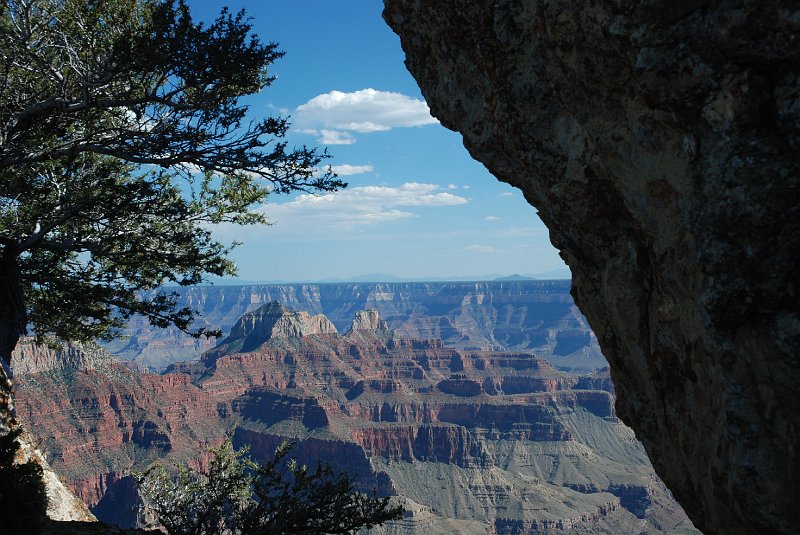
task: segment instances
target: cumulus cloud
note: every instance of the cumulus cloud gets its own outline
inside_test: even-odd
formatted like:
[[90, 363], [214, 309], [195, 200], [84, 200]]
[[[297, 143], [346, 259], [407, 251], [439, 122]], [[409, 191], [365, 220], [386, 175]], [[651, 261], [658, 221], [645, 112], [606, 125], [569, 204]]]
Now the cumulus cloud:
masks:
[[360, 165], [343, 164], [337, 165], [328, 166], [333, 172], [340, 176], [351, 176], [361, 174], [370, 173], [374, 171], [374, 167], [371, 165]]
[[304, 129], [300, 132], [307, 134], [318, 136], [318, 142], [327, 145], [349, 145], [356, 142], [356, 138], [349, 133], [336, 130], [323, 129], [319, 130], [315, 129]]
[[491, 246], [474, 244], [464, 248], [465, 251], [475, 253], [490, 253], [497, 252], [495, 248]]
[[368, 88], [349, 93], [333, 91], [319, 95], [297, 107], [293, 119], [294, 125], [303, 132], [318, 135], [320, 143], [331, 144], [351, 144], [356, 140], [350, 132], [366, 133], [389, 130], [400, 127], [412, 127], [439, 123], [430, 114], [429, 108], [425, 102], [400, 93], [383, 91]]
[[486, 222], [487, 221], [495, 221], [499, 220], [499, 217], [493, 215], [489, 215], [484, 218]]
[[448, 187], [449, 190], [453, 190], [458, 188], [459, 187], [454, 184], [449, 184]]
[[464, 204], [468, 201], [464, 198], [442, 190], [435, 184], [406, 183], [396, 187], [384, 186], [366, 186], [350, 188], [340, 191], [320, 195], [304, 194], [287, 203], [265, 205], [264, 211], [268, 218], [284, 229], [309, 229], [324, 230], [332, 228], [340, 229], [350, 229], [379, 222], [409, 218], [417, 215], [411, 208], [452, 206]]

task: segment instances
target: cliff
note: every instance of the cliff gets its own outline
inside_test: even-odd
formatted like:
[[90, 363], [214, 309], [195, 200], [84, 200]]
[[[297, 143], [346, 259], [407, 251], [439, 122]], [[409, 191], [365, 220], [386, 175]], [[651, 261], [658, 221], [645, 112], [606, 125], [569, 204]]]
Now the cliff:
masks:
[[350, 331], [356, 332], [361, 331], [377, 332], [378, 331], [388, 331], [389, 329], [387, 322], [381, 317], [379, 311], [376, 309], [369, 309], [371, 310], [357, 311], [351, 324]]
[[83, 344], [76, 342], [68, 342], [52, 347], [37, 345], [33, 337], [25, 337], [20, 340], [12, 353], [11, 366], [14, 376], [19, 377], [56, 370], [69, 369], [90, 370], [107, 365], [115, 360], [113, 356], [103, 349], [95, 344]]
[[[109, 534], [132, 535], [148, 533], [141, 530], [125, 530], [99, 522], [76, 492], [77, 487], [66, 485], [59, 474], [53, 469], [47, 457], [53, 458], [53, 450], [43, 446], [41, 433], [33, 434], [24, 427], [18, 440], [20, 447], [13, 462], [21, 464], [32, 462], [42, 467], [42, 483], [48, 500], [45, 518], [40, 520], [37, 533], [45, 533], [57, 535]], [[36, 345], [33, 338], [22, 338], [12, 354], [11, 364], [15, 379], [20, 380], [45, 374], [71, 374], [79, 371], [90, 373], [96, 370], [107, 370], [115, 364], [115, 359], [103, 349], [93, 344], [65, 343], [52, 347]], [[55, 392], [46, 393], [50, 402], [69, 407], [70, 400], [63, 399]]]
[[24, 431], [19, 440], [20, 446], [15, 462], [21, 464], [32, 462], [42, 467], [42, 481], [48, 500], [46, 515], [49, 520], [57, 522], [69, 522], [73, 521], [93, 523], [97, 520], [85, 504], [60, 478], [53, 470], [40, 450], [34, 445], [37, 441], [28, 433]]
[[800, 45], [800, 14], [794, 1], [582, 2], [570, 0], [516, 2], [385, 0], [384, 19], [400, 36], [408, 67], [418, 82], [434, 116], [463, 135], [465, 147], [499, 179], [521, 189], [550, 230], [551, 239], [572, 270], [574, 299], [589, 321], [610, 364], [617, 391], [617, 414], [635, 429], [655, 467], [700, 529], [709, 534], [795, 533], [800, 523], [800, 453], [798, 445], [800, 324], [797, 267], [800, 262]]
[[228, 337], [222, 341], [212, 353], [220, 354], [252, 351], [268, 340], [275, 339], [297, 338], [317, 334], [334, 334], [338, 332], [335, 327], [324, 315], [320, 314], [313, 316], [303, 311], [290, 311], [277, 301], [273, 301], [252, 312], [245, 313], [234, 325]]
[[[529, 351], [547, 359], [559, 368], [586, 371], [608, 365], [599, 350], [596, 339], [569, 294], [569, 281], [499, 281], [492, 282], [378, 283], [297, 284], [176, 288], [181, 306], [188, 306], [198, 311], [201, 326], [221, 329], [226, 337], [241, 316], [275, 300], [293, 310], [306, 312], [311, 315], [324, 314], [341, 333], [348, 330], [356, 312], [376, 309], [389, 328], [406, 338], [440, 338], [449, 346], [461, 349]], [[213, 340], [191, 338], [175, 329], [156, 329], [140, 318], [132, 318], [124, 332], [129, 338], [115, 341], [106, 346], [119, 357], [161, 371], [176, 362], [197, 359], [216, 344]]]
[[[256, 326], [289, 324], [303, 318], [273, 303], [242, 318], [236, 334], [200, 363], [174, 367], [190, 373], [142, 374], [114, 363], [93, 369], [53, 368], [20, 377], [18, 407], [20, 417], [36, 434], [58, 471], [101, 520], [132, 527], [138, 498], [128, 474], [160, 459], [202, 467], [207, 461], [206, 448], [232, 433], [236, 446], [250, 445], [253, 456], [265, 460], [286, 437], [298, 443], [292, 455], [311, 466], [321, 459], [356, 477], [360, 489], [394, 496], [413, 506], [403, 521], [383, 529], [383, 533], [444, 535], [459, 529], [499, 532], [543, 533], [555, 528], [564, 533], [619, 533], [634, 525], [644, 534], [671, 533], [689, 522], [651, 469], [641, 447], [613, 412], [613, 393], [607, 370], [579, 376], [558, 371], [544, 361], [522, 352], [462, 351], [446, 347], [441, 340], [407, 339], [388, 334], [381, 316], [372, 310], [356, 314], [352, 330], [343, 335], [319, 327], [327, 324], [321, 318], [311, 323], [315, 331], [263, 329]], [[247, 351], [221, 349], [243, 346]]]

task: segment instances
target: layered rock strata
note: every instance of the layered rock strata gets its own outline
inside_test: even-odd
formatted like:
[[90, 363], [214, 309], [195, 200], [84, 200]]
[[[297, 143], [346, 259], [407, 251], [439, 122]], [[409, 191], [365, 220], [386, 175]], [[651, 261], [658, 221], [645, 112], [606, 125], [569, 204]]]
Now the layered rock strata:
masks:
[[[38, 446], [38, 439], [25, 428], [21, 426], [12, 411], [11, 417], [12, 427], [21, 431], [17, 441], [19, 446], [14, 459], [15, 464], [37, 463], [42, 469], [42, 483], [47, 499], [46, 518], [40, 520], [40, 529], [49, 533], [57, 533], [72, 530], [77, 534], [98, 529], [95, 517], [83, 501], [61, 479], [53, 469]], [[77, 369], [92, 369], [96, 361], [103, 358], [110, 359], [108, 353], [95, 346], [86, 347], [80, 344], [67, 344], [59, 348], [44, 347], [35, 344], [33, 338], [23, 338], [18, 343], [11, 356], [10, 362], [13, 375], [17, 377], [54, 370]], [[81, 526], [73, 525], [77, 521]]]
[[304, 311], [290, 311], [277, 301], [273, 301], [252, 312], [245, 313], [234, 325], [229, 335], [214, 351], [215, 353], [238, 352], [245, 352], [254, 350], [266, 340], [282, 338], [296, 338], [316, 334], [337, 334], [337, 328], [322, 313], [312, 316]]
[[400, 36], [408, 68], [416, 78], [433, 114], [447, 127], [463, 133], [465, 147], [499, 179], [520, 188], [550, 230], [551, 239], [573, 271], [573, 296], [597, 335], [617, 388], [617, 413], [636, 430], [656, 468], [699, 527], [709, 534], [795, 533], [800, 525], [800, 453], [799, 449], [800, 379], [800, 289], [797, 276], [800, 252], [800, 10], [792, 1], [584, 2], [569, 0], [516, 2], [385, 0], [384, 19]]
[[[632, 433], [615, 418], [610, 380], [606, 371], [583, 376], [562, 373], [529, 354], [454, 350], [438, 340], [403, 339], [386, 329], [383, 320], [373, 310], [355, 315], [354, 329], [342, 335], [330, 331], [286, 337], [285, 332], [260, 328], [297, 320], [295, 315], [272, 303], [245, 319], [219, 350], [208, 353], [203, 362], [175, 367], [182, 372], [162, 375], [142, 374], [112, 362], [79, 369], [50, 369], [20, 378], [19, 414], [39, 435], [54, 464], [101, 519], [133, 526], [137, 501], [128, 473], [158, 459], [204, 467], [207, 448], [232, 433], [235, 445], [250, 445], [255, 456], [265, 460], [286, 437], [298, 442], [292, 455], [311, 466], [321, 459], [357, 477], [359, 489], [393, 496], [412, 507], [404, 521], [385, 527], [383, 533], [444, 534], [453, 532], [546, 533], [555, 528], [564, 533], [622, 533], [632, 529], [652, 535], [692, 527], [653, 472]], [[222, 349], [247, 347], [248, 351]]]
[[387, 322], [381, 318], [378, 309], [369, 309], [371, 310], [360, 311], [356, 312], [355, 316], [351, 324], [350, 331], [368, 331], [372, 332], [379, 331], [388, 331], [389, 329]]
[[[405, 337], [442, 339], [449, 346], [461, 349], [528, 351], [548, 360], [559, 368], [586, 371], [608, 365], [599, 350], [596, 339], [569, 294], [570, 281], [497, 281], [493, 282], [277, 284], [178, 288], [180, 306], [188, 306], [198, 311], [201, 325], [212, 329], [221, 329], [226, 336], [241, 316], [275, 300], [289, 308], [314, 315], [322, 313], [342, 332], [350, 328], [354, 315], [363, 310], [376, 309], [389, 327]], [[132, 318], [124, 332], [129, 338], [117, 340], [106, 347], [120, 357], [161, 372], [174, 362], [197, 359], [214, 345], [214, 340], [190, 338], [176, 329], [156, 329], [141, 318]]]
[[49, 371], [66, 369], [89, 370], [108, 364], [115, 359], [104, 350], [95, 344], [83, 344], [76, 342], [68, 342], [52, 347], [36, 344], [35, 339], [31, 337], [23, 337], [17, 344], [11, 356], [11, 367], [15, 378]]

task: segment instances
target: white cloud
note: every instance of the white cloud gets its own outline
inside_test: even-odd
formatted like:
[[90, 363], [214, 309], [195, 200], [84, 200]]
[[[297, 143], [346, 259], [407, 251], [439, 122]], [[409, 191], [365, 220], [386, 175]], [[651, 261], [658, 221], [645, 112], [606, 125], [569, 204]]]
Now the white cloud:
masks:
[[290, 114], [290, 110], [288, 108], [275, 106], [274, 104], [270, 102], [267, 105], [268, 108], [284, 117]]
[[458, 188], [459, 187], [454, 184], [449, 184], [448, 187], [449, 190], [453, 190]]
[[336, 165], [330, 166], [331, 170], [335, 173], [340, 176], [351, 176], [361, 174], [370, 173], [374, 171], [374, 167], [371, 165], [360, 165], [342, 164], [340, 165]]
[[341, 177], [370, 173], [374, 171], [374, 167], [371, 165], [361, 165], [342, 164], [338, 165], [332, 165], [324, 166], [321, 168], [315, 168], [314, 175], [316, 177], [322, 176], [323, 173], [329, 169]]
[[366, 186], [350, 188], [336, 192], [319, 195], [304, 194], [289, 202], [278, 204], [268, 204], [262, 209], [269, 219], [276, 224], [275, 231], [285, 232], [293, 230], [307, 232], [349, 229], [378, 222], [409, 218], [418, 215], [408, 208], [454, 206], [466, 203], [467, 199], [442, 190], [435, 184], [406, 183], [396, 187], [384, 186]]
[[461, 187], [464, 189], [470, 189], [470, 186], [469, 185], [465, 185]]
[[508, 197], [513, 196], [513, 192], [501, 192], [503, 193], [499, 193], [498, 196], [504, 197]]
[[202, 174], [203, 172], [202, 168], [193, 163], [184, 163], [176, 164], [175, 168], [188, 173], [192, 175]]
[[356, 142], [356, 138], [349, 133], [336, 130], [323, 129], [319, 130], [313, 129], [304, 129], [300, 132], [318, 136], [318, 142], [327, 145], [348, 145]]
[[475, 253], [491, 253], [496, 252], [495, 248], [491, 246], [482, 245], [474, 244], [476, 245], [471, 245], [464, 248], [465, 251]]
[[495, 221], [499, 220], [499, 217], [491, 215], [484, 217], [485, 221]]
[[400, 127], [412, 127], [439, 123], [430, 114], [429, 108], [425, 102], [399, 93], [366, 88], [352, 93], [333, 91], [316, 96], [304, 104], [298, 106], [293, 117], [293, 122], [302, 132], [319, 135], [319, 142], [326, 144], [351, 144], [356, 140], [349, 132], [365, 133], [389, 130]]

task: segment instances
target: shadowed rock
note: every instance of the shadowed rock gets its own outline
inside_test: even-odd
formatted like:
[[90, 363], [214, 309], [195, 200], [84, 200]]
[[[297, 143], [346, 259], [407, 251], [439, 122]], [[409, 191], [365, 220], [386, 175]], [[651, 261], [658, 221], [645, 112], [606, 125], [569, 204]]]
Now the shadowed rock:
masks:
[[384, 18], [400, 36], [408, 68], [418, 81], [433, 114], [447, 127], [463, 133], [465, 147], [499, 179], [520, 188], [549, 228], [551, 239], [573, 271], [573, 296], [595, 331], [617, 387], [617, 414], [636, 430], [655, 466], [698, 527], [710, 534], [795, 533], [800, 523], [799, 395], [800, 301], [797, 268], [800, 263], [800, 147], [800, 13], [793, 1], [584, 2], [572, 0], [510, 2], [385, 0]]

